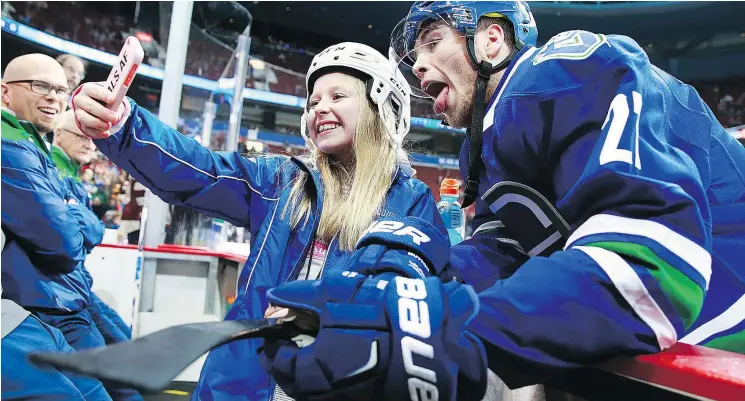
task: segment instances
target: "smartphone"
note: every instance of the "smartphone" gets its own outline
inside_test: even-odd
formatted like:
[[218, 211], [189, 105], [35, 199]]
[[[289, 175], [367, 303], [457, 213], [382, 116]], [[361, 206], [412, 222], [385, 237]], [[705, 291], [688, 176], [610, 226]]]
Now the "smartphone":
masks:
[[126, 40], [124, 45], [105, 83], [106, 89], [115, 94], [115, 98], [113, 102], [105, 107], [115, 112], [124, 98], [136, 74], [137, 69], [144, 59], [144, 51], [138, 39], [133, 36], [129, 36]]

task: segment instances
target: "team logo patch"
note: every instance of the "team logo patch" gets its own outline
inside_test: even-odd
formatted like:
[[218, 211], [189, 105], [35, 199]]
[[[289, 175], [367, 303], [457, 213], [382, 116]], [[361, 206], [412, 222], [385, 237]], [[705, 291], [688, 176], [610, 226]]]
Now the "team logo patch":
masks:
[[519, 183], [506, 181], [496, 184], [483, 195], [482, 199], [499, 219], [504, 226], [504, 230], [509, 237], [516, 240], [529, 256], [547, 256], [555, 251], [560, 250], [570, 234], [569, 226], [550, 201], [533, 188]]

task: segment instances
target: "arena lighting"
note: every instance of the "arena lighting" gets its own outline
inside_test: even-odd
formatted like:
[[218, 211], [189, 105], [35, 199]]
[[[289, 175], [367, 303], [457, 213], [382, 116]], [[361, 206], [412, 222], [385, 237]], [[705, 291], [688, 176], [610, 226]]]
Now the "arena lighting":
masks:
[[[65, 53], [69, 53], [88, 60], [108, 66], [112, 66], [116, 59], [116, 55], [102, 51], [83, 45], [68, 41], [20, 23], [8, 18], [2, 17], [1, 22], [2, 31], [37, 44]], [[244, 88], [242, 97], [246, 100], [303, 109], [305, 105], [305, 99], [291, 95], [248, 88]], [[442, 125], [439, 120], [420, 117], [412, 117], [411, 122], [412, 127], [459, 133], [465, 133], [465, 129], [456, 129]], [[213, 92], [218, 86], [217, 81], [191, 75], [183, 74], [183, 85]], [[143, 76], [162, 81], [164, 77], [164, 70], [144, 63], [138, 70], [138, 74]]]
[[265, 61], [254, 58], [249, 59], [249, 65], [253, 68], [257, 70], [263, 70], [265, 67]]
[[248, 149], [255, 152], [263, 152], [265, 148], [265, 144], [262, 142], [255, 141], [251, 140], [246, 140], [244, 143], [247, 149]]

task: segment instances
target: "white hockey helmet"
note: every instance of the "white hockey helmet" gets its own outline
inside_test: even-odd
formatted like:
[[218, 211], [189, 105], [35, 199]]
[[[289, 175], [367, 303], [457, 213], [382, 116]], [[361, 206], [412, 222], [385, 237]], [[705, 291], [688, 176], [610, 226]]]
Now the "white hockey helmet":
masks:
[[[327, 73], [349, 69], [362, 73], [366, 76], [365, 82], [369, 98], [378, 108], [378, 112], [387, 130], [394, 149], [401, 149], [403, 138], [409, 133], [411, 116], [410, 103], [411, 89], [402, 73], [395, 64], [372, 47], [363, 44], [352, 42], [346, 42], [331, 46], [316, 55], [312, 61], [306, 77], [306, 87], [308, 95], [312, 93], [314, 83], [318, 78]], [[311, 143], [307, 135], [306, 123], [307, 107], [301, 121], [301, 132], [307, 143]], [[383, 112], [383, 107], [387, 101], [391, 103], [393, 114]]]

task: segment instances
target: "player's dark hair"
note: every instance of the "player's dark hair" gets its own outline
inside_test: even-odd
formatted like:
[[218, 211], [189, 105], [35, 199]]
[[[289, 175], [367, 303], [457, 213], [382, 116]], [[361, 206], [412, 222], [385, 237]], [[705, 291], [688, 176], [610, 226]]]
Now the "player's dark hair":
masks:
[[486, 29], [491, 25], [495, 24], [500, 26], [505, 34], [504, 36], [506, 45], [511, 49], [515, 47], [516, 40], [515, 39], [514, 28], [511, 22], [507, 18], [491, 17], [483, 17], [479, 19], [477, 26], [477, 31], [480, 31]]

